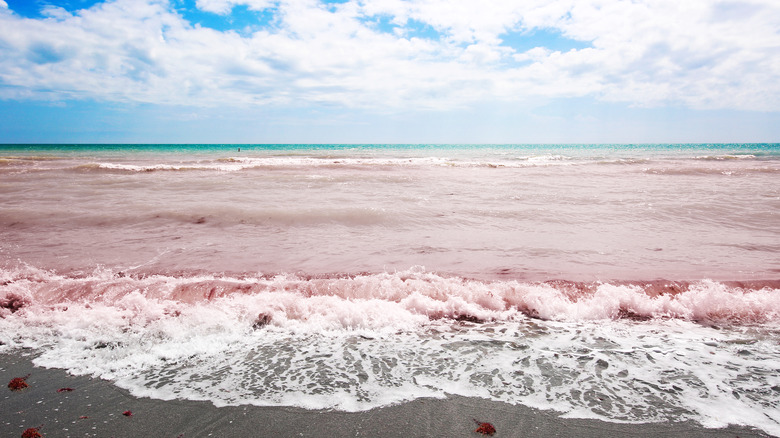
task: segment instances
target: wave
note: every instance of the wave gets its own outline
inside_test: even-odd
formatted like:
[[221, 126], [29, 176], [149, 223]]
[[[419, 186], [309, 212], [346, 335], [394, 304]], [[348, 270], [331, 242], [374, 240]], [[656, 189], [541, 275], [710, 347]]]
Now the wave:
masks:
[[47, 167], [58, 163], [67, 159], [66, 158], [60, 157], [36, 156], [0, 156], [0, 170], [4, 172], [10, 172], [14, 173], [21, 172], [54, 170], [57, 167]]
[[[80, 157], [11, 156], [0, 158], [0, 168], [31, 168], [38, 171], [67, 169], [79, 173], [150, 173], [157, 172], [202, 171], [235, 172], [256, 169], [294, 169], [307, 168], [338, 169], [440, 167], [469, 168], [521, 168], [554, 167], [597, 164], [602, 165], [643, 165], [650, 166], [671, 162], [668, 173], [673, 173], [680, 168], [683, 174], [691, 169], [699, 169], [703, 162], [735, 163], [740, 162], [770, 162], [775, 158], [751, 154], [730, 154], [672, 157], [661, 155], [641, 156], [577, 155], [566, 155], [557, 153], [519, 154], [515, 151], [489, 152], [484, 155], [445, 150], [439, 155], [371, 155], [366, 151], [333, 151], [285, 154], [268, 156], [199, 156], [179, 157], [173, 162], [170, 156], [155, 156], [135, 157], [128, 155], [119, 162], [113, 162], [114, 158]], [[54, 165], [44, 166], [45, 162], [64, 161]], [[768, 170], [775, 170], [765, 165]]]
[[720, 154], [718, 155], [711, 155], [697, 156], [693, 158], [697, 160], [712, 161], [738, 160], [750, 160], [758, 158], [753, 154]]
[[207, 170], [230, 171], [240, 170], [244, 167], [236, 166], [205, 164], [163, 164], [141, 165], [114, 163], [89, 163], [77, 165], [71, 169], [77, 172], [94, 172], [117, 173], [136, 173], [166, 171], [200, 171]]
[[[353, 275], [315, 276], [284, 274], [260, 276], [244, 275], [236, 277], [216, 275], [184, 276], [152, 275], [134, 276], [108, 270], [81, 277], [69, 277], [30, 268], [3, 271], [0, 281], [0, 298], [12, 303], [28, 303], [31, 309], [68, 303], [100, 303], [122, 306], [130, 295], [149, 302], [166, 302], [171, 305], [192, 304], [222, 300], [239, 300], [271, 318], [276, 323], [321, 320], [326, 327], [339, 328], [415, 323], [445, 318], [478, 321], [500, 321], [527, 318], [566, 321], [611, 319], [637, 319], [670, 318], [704, 322], [755, 323], [780, 321], [780, 282], [727, 283], [705, 280], [694, 282], [665, 281], [610, 283], [590, 283], [559, 281], [527, 283], [516, 281], [487, 281], [445, 276], [415, 268], [404, 272]], [[382, 308], [382, 317], [370, 309]]]
[[345, 168], [374, 167], [418, 167], [422, 166], [441, 167], [476, 167], [497, 168], [506, 167], [513, 168], [571, 164], [572, 158], [560, 155], [543, 155], [539, 156], [526, 156], [480, 159], [465, 157], [438, 157], [434, 156], [422, 157], [338, 157], [328, 156], [302, 157], [298, 156], [290, 157], [266, 157], [262, 158], [242, 157], [231, 157], [218, 160], [227, 163], [239, 164], [248, 168], [304, 167]]
[[33, 155], [27, 156], [21, 155], [17, 156], [4, 156], [0, 157], [0, 160], [18, 162], [35, 162], [44, 161], [44, 162], [51, 161], [57, 161], [68, 160], [69, 158], [62, 156], [51, 156], [43, 155], [39, 156]]
[[450, 394], [485, 398], [562, 412], [568, 417], [585, 417], [624, 422], [697, 421], [711, 428], [733, 423], [753, 426], [775, 434], [780, 433], [776, 404], [780, 293], [778, 282], [722, 283], [712, 281], [607, 283], [484, 281], [441, 275], [416, 268], [401, 272], [326, 275], [139, 274], [101, 269], [82, 275], [64, 275], [25, 266], [0, 271], [0, 351], [16, 348], [33, 348], [38, 366], [65, 368], [71, 373], [106, 378], [135, 395], [163, 399], [207, 400], [218, 406], [247, 404], [361, 411], [421, 397], [445, 397]]
[[0, 158], [0, 166], [13, 166], [26, 163], [25, 161], [13, 159], [11, 158]]
[[519, 168], [570, 165], [576, 163], [570, 157], [558, 156], [532, 156], [498, 160], [490, 159], [477, 159], [434, 157], [385, 158], [335, 157], [324, 157], [279, 156], [275, 157], [228, 157], [190, 163], [169, 163], [137, 164], [102, 162], [94, 162], [79, 164], [70, 169], [77, 172], [132, 173], [190, 171], [209, 171], [232, 172], [255, 169], [302, 168], [348, 168], [352, 169], [367, 168], [420, 167], [493, 168]]
[[627, 166], [641, 164], [648, 164], [653, 162], [653, 160], [646, 158], [616, 158], [612, 159], [604, 158], [600, 158], [602, 159], [597, 159], [596, 163], [603, 165], [625, 165]]
[[649, 174], [677, 176], [711, 176], [715, 175], [728, 176], [741, 176], [755, 174], [776, 174], [780, 173], [780, 167], [771, 167], [767, 166], [757, 167], [700, 167], [678, 166], [672, 166], [668, 167], [644, 167], [642, 171]]
[[309, 227], [330, 224], [357, 227], [391, 223], [397, 219], [397, 215], [381, 208], [369, 207], [334, 206], [275, 208], [251, 208], [223, 205], [202, 205], [197, 208], [182, 211], [171, 208], [147, 208], [143, 210], [129, 209], [123, 212], [107, 212], [96, 209], [75, 214], [71, 212], [12, 209], [0, 210], [0, 226], [18, 229], [26, 229], [66, 225], [77, 227], [148, 226], [159, 226], [163, 224], [192, 224], [209, 227], [221, 227], [247, 225], [294, 227]]

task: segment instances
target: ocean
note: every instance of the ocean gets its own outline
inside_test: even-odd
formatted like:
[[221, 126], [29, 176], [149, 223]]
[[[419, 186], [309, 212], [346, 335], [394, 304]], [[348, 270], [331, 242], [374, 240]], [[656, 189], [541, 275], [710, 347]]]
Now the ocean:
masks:
[[599, 145], [0, 145], [0, 352], [31, 351], [37, 365], [105, 379], [141, 398], [207, 400], [218, 406], [249, 405], [361, 411], [424, 397], [467, 396], [553, 410], [564, 417], [638, 423], [693, 420], [711, 429], [738, 423], [780, 436], [780, 144], [711, 144]]

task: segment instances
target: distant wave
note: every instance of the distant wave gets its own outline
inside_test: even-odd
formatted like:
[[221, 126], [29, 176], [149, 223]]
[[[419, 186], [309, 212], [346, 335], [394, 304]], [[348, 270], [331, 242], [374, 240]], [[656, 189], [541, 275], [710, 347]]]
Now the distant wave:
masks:
[[17, 162], [21, 162], [52, 161], [58, 161], [70, 159], [68, 157], [60, 156], [34, 155], [26, 156], [21, 155], [19, 156], [6, 156], [0, 157], [0, 159], [5, 160]]
[[[78, 172], [133, 173], [191, 171], [208, 171], [231, 172], [255, 169], [284, 168], [314, 168], [435, 167], [476, 168], [510, 168], [551, 167], [594, 164], [607, 165], [661, 165], [666, 162], [672, 163], [667, 167], [676, 168], [682, 163], [748, 161], [767, 163], [771, 157], [756, 154], [728, 154], [681, 156], [650, 155], [646, 156], [570, 155], [555, 153], [523, 154], [516, 150], [496, 151], [485, 151], [484, 155], [474, 154], [448, 155], [446, 149], [441, 150], [439, 155], [423, 156], [419, 155], [399, 156], [370, 155], [367, 151], [357, 150], [316, 151], [306, 154], [299, 152], [266, 156], [212, 156], [190, 157], [186, 161], [173, 162], [165, 155], [157, 157], [153, 155], [139, 157], [137, 162], [114, 162], [111, 158], [43, 156], [10, 156], [0, 157], [0, 168], [13, 168], [24, 167], [40, 171], [66, 169]], [[695, 164], [686, 167], [700, 167]]]
[[780, 167], [771, 167], [767, 166], [755, 167], [747, 167], [743, 166], [737, 167], [695, 167], [680, 165], [675, 166], [663, 166], [647, 167], [643, 168], [643, 172], [650, 174], [664, 175], [695, 176], [709, 176], [713, 175], [734, 176], [753, 174], [780, 174]]
[[0, 156], [0, 169], [5, 168], [15, 169], [16, 168], [31, 169], [41, 163], [51, 163], [65, 160], [65, 158], [59, 157], [37, 156]]
[[75, 166], [73, 170], [80, 172], [95, 172], [118, 173], [133, 173], [163, 171], [187, 171], [210, 170], [220, 170], [224, 171], [239, 170], [242, 168], [235, 166], [222, 166], [210, 164], [181, 164], [183, 165], [167, 164], [139, 165], [115, 163], [87, 163]]
[[389, 167], [449, 167], [466, 168], [473, 167], [496, 168], [514, 168], [571, 165], [576, 163], [567, 157], [545, 156], [541, 157], [523, 157], [505, 160], [481, 160], [453, 159], [438, 157], [392, 158], [354, 158], [290, 157], [270, 157], [256, 158], [234, 157], [219, 158], [215, 160], [192, 163], [173, 164], [169, 163], [151, 164], [136, 164], [101, 162], [93, 162], [75, 165], [72, 169], [77, 172], [134, 173], [181, 171], [209, 171], [232, 172], [255, 169], [282, 168], [356, 168]]
[[288, 227], [307, 226], [315, 226], [323, 224], [341, 224], [347, 226], [373, 225], [393, 221], [395, 215], [380, 208], [340, 206], [302, 207], [272, 208], [213, 205], [200, 207], [197, 212], [185, 211], [174, 208], [148, 208], [141, 210], [130, 210], [108, 214], [98, 209], [76, 215], [60, 212], [42, 212], [23, 209], [7, 209], [0, 212], [0, 226], [20, 228], [43, 227], [66, 224], [78, 227], [98, 227], [149, 224], [150, 225], [167, 223], [194, 224], [206, 226], [265, 225], [276, 225]]
[[713, 155], [697, 156], [694, 158], [698, 160], [713, 161], [736, 160], [744, 160], [755, 159], [757, 155], [749, 154], [721, 154], [719, 155]]

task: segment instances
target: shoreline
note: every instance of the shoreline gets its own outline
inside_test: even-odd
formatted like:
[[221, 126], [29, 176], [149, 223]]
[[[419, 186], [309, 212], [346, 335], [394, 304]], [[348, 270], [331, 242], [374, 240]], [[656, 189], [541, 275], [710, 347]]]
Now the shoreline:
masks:
[[[133, 437], [144, 436], [180, 438], [193, 437], [269, 436], [280, 437], [479, 437], [474, 420], [493, 423], [497, 431], [494, 437], [530, 437], [577, 436], [583, 438], [615, 436], [650, 437], [672, 436], [687, 437], [768, 437], [772, 436], [754, 428], [732, 425], [726, 428], [710, 429], [692, 421], [636, 424], [614, 423], [591, 419], [575, 419], [561, 418], [558, 413], [483, 399], [449, 395], [446, 399], [418, 399], [404, 403], [358, 412], [306, 410], [302, 408], [243, 406], [216, 407], [207, 401], [172, 400], [168, 401], [137, 397], [105, 380], [68, 374], [65, 370], [41, 368], [31, 364], [35, 354], [28, 350], [0, 353], [0, 373], [3, 395], [0, 399], [0, 437], [18, 437], [26, 428], [42, 426], [39, 432], [45, 437]], [[4, 386], [13, 378], [28, 376], [28, 388], [14, 393]], [[132, 416], [122, 415], [126, 411], [132, 411]], [[74, 390], [58, 392], [62, 387]]]

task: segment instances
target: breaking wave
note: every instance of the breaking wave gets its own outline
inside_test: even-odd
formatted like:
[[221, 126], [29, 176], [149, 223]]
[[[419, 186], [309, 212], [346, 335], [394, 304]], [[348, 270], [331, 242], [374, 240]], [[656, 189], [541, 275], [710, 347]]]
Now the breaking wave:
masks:
[[0, 351], [22, 347], [35, 349], [37, 366], [65, 368], [71, 373], [106, 378], [136, 395], [164, 399], [208, 400], [218, 406], [246, 404], [360, 411], [422, 397], [445, 397], [450, 394], [485, 398], [557, 411], [567, 416], [634, 422], [695, 420], [708, 427], [743, 424], [780, 434], [776, 395], [780, 384], [776, 371], [780, 291], [774, 283], [730, 284], [708, 281], [617, 284], [555, 282], [480, 281], [440, 275], [417, 268], [401, 272], [320, 276], [292, 275], [139, 275], [102, 269], [89, 274], [66, 276], [29, 267], [2, 270], [0, 282]]
[[775, 282], [725, 283], [706, 280], [694, 282], [664, 281], [612, 283], [591, 283], [556, 281], [526, 283], [517, 281], [487, 281], [440, 275], [417, 267], [403, 272], [368, 274], [338, 274], [330, 276], [311, 276], [290, 274], [225, 276], [212, 274], [192, 276], [145, 275], [139, 276], [104, 269], [79, 277], [71, 277], [27, 267], [3, 272], [0, 289], [0, 297], [16, 296], [22, 298], [36, 308], [67, 305], [74, 303], [96, 303], [121, 307], [132, 297], [151, 302], [164, 302], [172, 306], [220, 301], [242, 302], [250, 314], [261, 313], [271, 316], [274, 324], [283, 325], [290, 321], [310, 323], [316, 319], [323, 323], [322, 329], [358, 327], [378, 328], [444, 318], [490, 321], [505, 321], [528, 317], [547, 320], [570, 321], [629, 318], [634, 319], [669, 318], [697, 321], [722, 321], [736, 323], [756, 323], [780, 320], [780, 290]]

